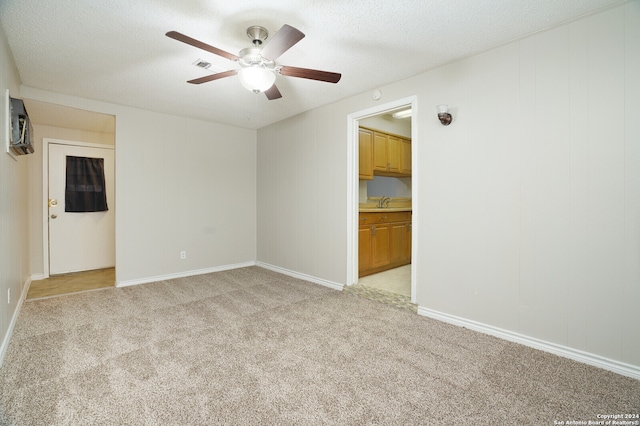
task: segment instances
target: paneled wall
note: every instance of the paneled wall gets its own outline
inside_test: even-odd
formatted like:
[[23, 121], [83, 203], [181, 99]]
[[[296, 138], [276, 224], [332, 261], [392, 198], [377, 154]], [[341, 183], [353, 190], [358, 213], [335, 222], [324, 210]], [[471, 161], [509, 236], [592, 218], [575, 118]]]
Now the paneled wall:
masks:
[[8, 88], [11, 97], [20, 97], [18, 75], [6, 41], [4, 31], [0, 25], [0, 93], [2, 100], [0, 104], [0, 211], [0, 363], [8, 343], [9, 333], [18, 311], [20, 298], [28, 282], [30, 273], [29, 264], [27, 219], [28, 215], [27, 202], [27, 163], [32, 160], [29, 155], [18, 157], [16, 161], [5, 152], [5, 145], [8, 132], [6, 120], [7, 109], [5, 95]]
[[[116, 275], [118, 280], [125, 283], [184, 272], [197, 271], [255, 261], [256, 239], [256, 131], [131, 109], [116, 115]], [[180, 251], [186, 251], [186, 259], [180, 260]]]
[[425, 76], [425, 84], [445, 86], [439, 90], [458, 110], [455, 123], [422, 151], [420, 161], [426, 170], [423, 192], [427, 205], [421, 255], [417, 260], [421, 284], [418, 288], [418, 302], [425, 308], [640, 366], [640, 144], [640, 88], [638, 76], [640, 71], [640, 2], [635, 2], [528, 38], [448, 66]]
[[286, 270], [317, 278], [330, 283], [344, 283], [346, 268], [346, 222], [344, 193], [346, 182], [345, 158], [346, 148], [344, 142], [347, 110], [340, 108], [341, 113], [328, 108], [322, 108], [259, 130], [257, 174], [258, 238], [257, 261]]

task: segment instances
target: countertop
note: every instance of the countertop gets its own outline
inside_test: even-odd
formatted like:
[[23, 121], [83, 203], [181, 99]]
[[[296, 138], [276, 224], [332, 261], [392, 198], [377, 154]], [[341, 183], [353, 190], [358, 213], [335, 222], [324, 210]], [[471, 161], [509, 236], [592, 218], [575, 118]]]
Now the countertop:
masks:
[[395, 197], [391, 198], [387, 197], [384, 199], [386, 207], [378, 207], [383, 197], [368, 197], [366, 202], [359, 203], [359, 212], [365, 213], [392, 212], [412, 212], [412, 204], [410, 198]]
[[392, 207], [388, 208], [359, 208], [359, 212], [364, 213], [372, 212], [376, 213], [393, 212], [401, 212], [412, 211], [412, 207]]

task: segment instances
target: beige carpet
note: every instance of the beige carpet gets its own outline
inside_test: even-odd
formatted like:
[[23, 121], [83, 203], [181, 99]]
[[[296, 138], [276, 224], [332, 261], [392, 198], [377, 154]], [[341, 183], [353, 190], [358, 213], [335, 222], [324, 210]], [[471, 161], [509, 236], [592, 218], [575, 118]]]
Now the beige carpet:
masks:
[[640, 381], [443, 323], [354, 295], [329, 289], [255, 267], [118, 289], [109, 289], [26, 302], [23, 307], [0, 374], [0, 425], [209, 425], [213, 424], [346, 425], [454, 425], [553, 425], [554, 421], [597, 420], [597, 415], [640, 412]]

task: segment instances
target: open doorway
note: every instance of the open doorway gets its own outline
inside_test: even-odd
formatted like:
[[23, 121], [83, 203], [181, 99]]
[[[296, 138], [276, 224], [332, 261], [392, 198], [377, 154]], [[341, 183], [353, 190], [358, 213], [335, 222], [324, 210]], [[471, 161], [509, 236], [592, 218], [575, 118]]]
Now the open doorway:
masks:
[[[379, 281], [388, 283], [388, 290], [395, 293], [400, 291], [410, 296], [411, 302], [415, 303], [416, 285], [417, 281], [415, 263], [410, 260], [415, 259], [418, 245], [416, 214], [417, 206], [416, 176], [418, 172], [415, 160], [418, 148], [415, 120], [409, 118], [404, 121], [393, 124], [392, 113], [401, 110], [411, 109], [414, 117], [417, 112], [416, 96], [383, 104], [366, 110], [353, 113], [348, 116], [349, 161], [348, 174], [349, 201], [348, 206], [348, 286], [359, 283], [363, 274], [362, 281], [375, 281], [374, 275], [380, 272]], [[359, 134], [362, 127], [411, 141], [410, 152], [406, 160], [409, 164], [404, 172], [393, 169], [375, 171], [372, 176], [362, 179], [359, 170]], [[366, 246], [362, 235], [367, 233], [374, 235], [372, 253], [376, 256], [376, 243], [386, 247], [389, 240], [391, 261], [382, 266], [374, 260], [372, 269], [364, 271], [360, 263], [365, 261], [358, 246]], [[408, 244], [409, 259], [402, 260], [396, 248], [394, 259], [394, 235], [401, 237], [402, 244]], [[371, 227], [361, 226], [361, 220], [381, 220], [390, 218], [390, 223]], [[408, 237], [403, 236], [408, 229]]]
[[[114, 156], [115, 150], [115, 115], [87, 110], [31, 99], [24, 99], [33, 127], [37, 147], [33, 161], [29, 163], [29, 183], [32, 190], [29, 195], [29, 205], [33, 212], [41, 211], [43, 215], [33, 215], [29, 220], [30, 235], [32, 278], [29, 294], [41, 284], [45, 292], [56, 290], [56, 295], [71, 292], [78, 287], [67, 282], [75, 280], [82, 286], [97, 286], [96, 280], [108, 282], [112, 287], [115, 283], [115, 230], [113, 219], [115, 208]], [[69, 157], [88, 159], [103, 159], [105, 176], [111, 173], [111, 179], [105, 187], [107, 192], [107, 210], [94, 213], [74, 213], [81, 222], [70, 224], [74, 234], [92, 234], [94, 225], [103, 227], [108, 221], [107, 242], [103, 244], [92, 241], [71, 242], [69, 231], [52, 235], [50, 224], [61, 225], [65, 215], [66, 161]], [[61, 171], [54, 173], [65, 190], [53, 195], [50, 185], [51, 155], [60, 161]], [[64, 287], [60, 281], [52, 282], [54, 277], [65, 278]], [[64, 149], [56, 158], [52, 152], [57, 148]], [[92, 273], [91, 282], [85, 275], [88, 271]], [[52, 254], [54, 262], [63, 266], [51, 266]], [[62, 248], [56, 248], [55, 242], [62, 243]], [[100, 247], [102, 252], [94, 252], [94, 247]], [[68, 264], [69, 259], [78, 263]], [[53, 235], [53, 250], [50, 244]], [[81, 252], [77, 251], [78, 247], [82, 248]], [[40, 296], [50, 296], [44, 293]]]

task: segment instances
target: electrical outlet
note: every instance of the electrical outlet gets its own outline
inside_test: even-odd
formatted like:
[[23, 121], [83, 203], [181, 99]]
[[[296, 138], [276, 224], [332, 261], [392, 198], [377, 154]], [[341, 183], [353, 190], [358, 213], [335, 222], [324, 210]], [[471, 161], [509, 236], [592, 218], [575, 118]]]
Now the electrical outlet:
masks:
[[186, 260], [186, 251], [181, 251], [180, 254], [180, 259], [184, 260], [185, 258]]

